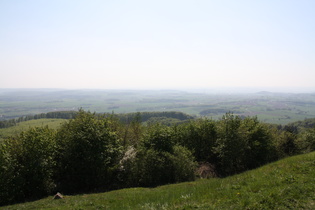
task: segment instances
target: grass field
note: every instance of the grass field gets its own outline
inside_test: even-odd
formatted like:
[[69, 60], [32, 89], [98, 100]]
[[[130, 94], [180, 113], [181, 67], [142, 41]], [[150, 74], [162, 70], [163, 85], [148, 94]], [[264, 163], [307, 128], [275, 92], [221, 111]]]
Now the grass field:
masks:
[[57, 200], [52, 200], [53, 196], [48, 197], [37, 201], [2, 207], [1, 209], [125, 209], [230, 209], [315, 209], [315, 152], [311, 153], [287, 158], [241, 174], [225, 178], [207, 179], [203, 179], [191, 182], [161, 186], [156, 188], [136, 188], [126, 189], [96, 194], [87, 194], [71, 196], [67, 196], [63, 199]]
[[46, 126], [46, 125], [50, 128], [55, 129], [59, 127], [61, 123], [65, 122], [67, 120], [61, 119], [35, 119], [37, 120], [33, 120], [21, 122], [19, 123], [15, 126], [7, 128], [0, 128], [0, 141], [5, 138], [8, 137], [16, 135], [30, 128], [31, 127], [37, 127]]

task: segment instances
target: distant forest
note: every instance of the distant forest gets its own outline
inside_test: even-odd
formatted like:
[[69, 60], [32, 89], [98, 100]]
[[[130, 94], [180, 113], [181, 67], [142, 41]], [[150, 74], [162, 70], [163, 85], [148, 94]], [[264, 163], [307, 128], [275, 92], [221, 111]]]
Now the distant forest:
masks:
[[[193, 117], [181, 112], [136, 112], [138, 113], [117, 114], [111, 113], [113, 114], [96, 114], [98, 115], [109, 116], [117, 118], [122, 122], [127, 123], [137, 118], [143, 122], [149, 121], [149, 123], [158, 122], [169, 125], [176, 123], [181, 123], [187, 120], [193, 119]], [[57, 111], [55, 112], [51, 112], [25, 116], [14, 119], [0, 121], [0, 128], [6, 128], [14, 126], [21, 122], [37, 119], [51, 118], [54, 119], [71, 119], [75, 118], [79, 111]]]

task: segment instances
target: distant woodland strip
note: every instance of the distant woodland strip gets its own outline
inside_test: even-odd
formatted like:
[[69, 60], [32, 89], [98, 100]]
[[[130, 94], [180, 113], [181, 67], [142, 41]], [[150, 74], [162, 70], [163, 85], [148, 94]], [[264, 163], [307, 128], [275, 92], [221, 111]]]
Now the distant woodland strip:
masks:
[[[155, 122], [160, 121], [164, 124], [168, 125], [176, 123], [180, 123], [180, 121], [186, 121], [195, 118], [182, 112], [170, 111], [168, 112], [140, 112], [121, 114], [108, 113], [102, 114], [97, 114], [100, 115], [110, 116], [110, 115], [114, 116], [124, 123], [128, 123], [135, 120], [142, 122], [146, 122], [148, 121]], [[49, 118], [56, 119], [74, 119], [79, 111], [57, 111], [55, 112], [42, 113], [40, 114], [23, 116], [19, 118], [0, 121], [0, 128], [6, 128], [14, 126], [21, 122], [37, 119]]]

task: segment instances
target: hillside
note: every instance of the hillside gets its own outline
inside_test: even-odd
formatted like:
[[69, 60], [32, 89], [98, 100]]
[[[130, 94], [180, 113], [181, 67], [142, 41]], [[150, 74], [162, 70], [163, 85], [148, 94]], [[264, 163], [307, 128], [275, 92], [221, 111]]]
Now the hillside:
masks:
[[47, 126], [50, 128], [55, 129], [59, 127], [61, 123], [65, 121], [65, 119], [48, 119], [44, 118], [46, 119], [37, 119], [21, 122], [14, 126], [7, 128], [0, 128], [0, 141], [5, 138], [19, 134], [20, 132], [28, 130], [30, 127], [43, 126]]
[[221, 179], [203, 179], [193, 182], [189, 182], [162, 186], [155, 188], [134, 188], [118, 190], [105, 193], [68, 196], [61, 200], [52, 200], [52, 196], [37, 201], [9, 206], [1, 207], [0, 209], [303, 209], [315, 209], [315, 199], [314, 195], [315, 189], [315, 152], [306, 154], [290, 157], [241, 174]]

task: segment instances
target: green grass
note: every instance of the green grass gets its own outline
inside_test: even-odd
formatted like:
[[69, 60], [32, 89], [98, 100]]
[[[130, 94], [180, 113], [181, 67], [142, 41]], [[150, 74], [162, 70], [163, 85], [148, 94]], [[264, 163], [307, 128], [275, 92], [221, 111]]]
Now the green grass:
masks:
[[18, 123], [17, 125], [12, 127], [6, 128], [1, 128], [0, 131], [0, 141], [5, 138], [12, 136], [14, 136], [22, 132], [23, 131], [27, 130], [31, 127], [37, 127], [46, 126], [46, 125], [50, 128], [55, 129], [59, 127], [61, 123], [67, 121], [63, 119], [34, 119], [36, 120], [32, 120]]
[[156, 188], [138, 188], [124, 189], [105, 193], [68, 196], [61, 200], [53, 200], [51, 196], [37, 201], [9, 206], [2, 207], [2, 209], [315, 209], [315, 152], [307, 154], [301, 155], [288, 158], [269, 164], [260, 168], [237, 175], [221, 179], [204, 179], [191, 182], [161, 186]]

